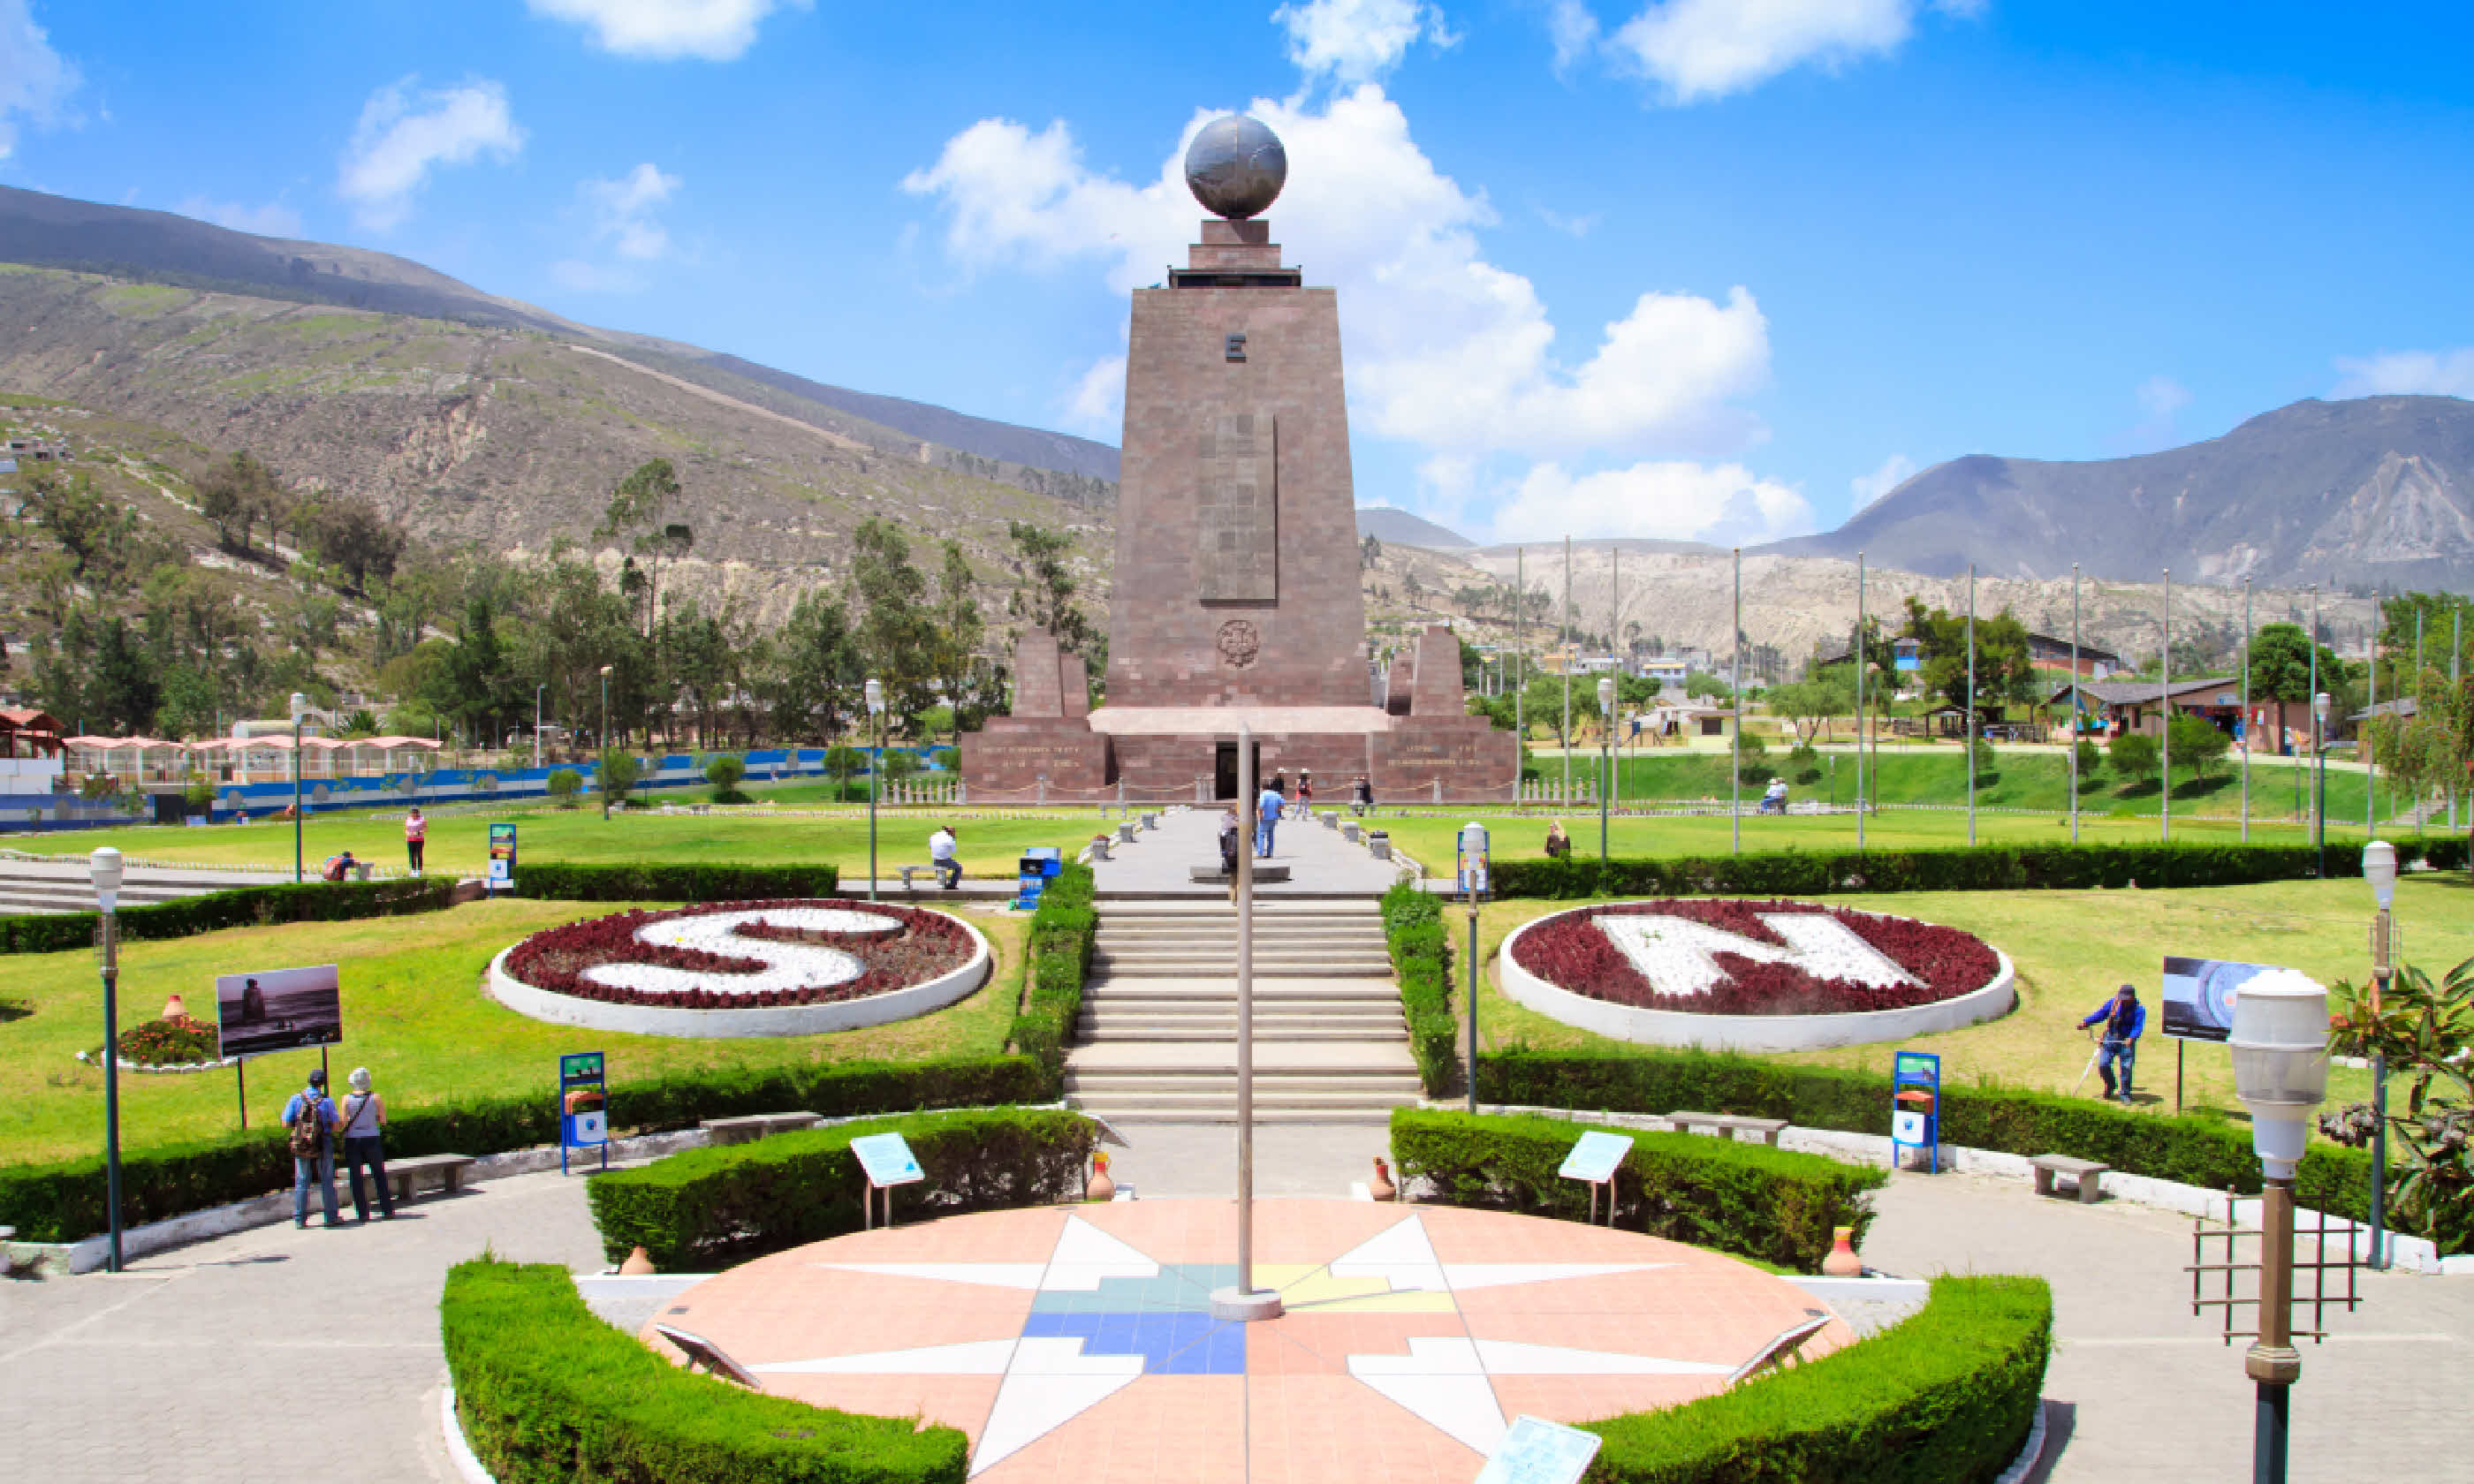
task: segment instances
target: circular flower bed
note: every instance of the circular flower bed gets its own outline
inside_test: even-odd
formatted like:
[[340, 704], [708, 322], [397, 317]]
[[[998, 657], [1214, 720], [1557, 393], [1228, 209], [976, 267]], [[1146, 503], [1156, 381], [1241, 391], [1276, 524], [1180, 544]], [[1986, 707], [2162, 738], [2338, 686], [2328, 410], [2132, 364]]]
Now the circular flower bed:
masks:
[[[220, 1057], [219, 1028], [214, 1024], [182, 1015], [150, 1020], [121, 1031], [117, 1039], [120, 1065], [131, 1070], [182, 1072], [210, 1069], [230, 1064]], [[79, 1054], [79, 1059], [100, 1065], [105, 1052], [100, 1045]]]
[[975, 989], [986, 976], [990, 952], [980, 933], [944, 912], [853, 900], [813, 898], [711, 903], [663, 911], [631, 911], [546, 930], [505, 950], [492, 968], [492, 991], [502, 1002], [536, 1017], [622, 1031], [696, 1036], [800, 1034], [883, 1022], [937, 1008]]
[[1970, 933], [1915, 920], [1791, 901], [1669, 899], [1589, 906], [1524, 924], [1505, 945], [1503, 979], [1511, 996], [1567, 1022], [1632, 1041], [1766, 1050], [1856, 1043], [1955, 1027], [2004, 1013], [2013, 999], [2007, 957]]

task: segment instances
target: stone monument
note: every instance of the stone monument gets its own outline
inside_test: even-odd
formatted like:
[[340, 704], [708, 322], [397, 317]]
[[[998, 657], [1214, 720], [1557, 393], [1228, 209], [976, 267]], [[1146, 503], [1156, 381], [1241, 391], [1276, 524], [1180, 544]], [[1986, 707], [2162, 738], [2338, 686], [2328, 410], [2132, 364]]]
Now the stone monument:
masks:
[[1014, 714], [962, 739], [963, 777], [976, 797], [1010, 798], [1047, 778], [1047, 797], [1213, 798], [1234, 797], [1238, 723], [1251, 723], [1260, 777], [1311, 772], [1323, 798], [1340, 799], [1357, 774], [1370, 776], [1379, 799], [1510, 799], [1517, 773], [1516, 738], [1466, 714], [1457, 640], [1445, 626], [1429, 627], [1395, 662], [1385, 696], [1372, 683], [1363, 605], [1335, 290], [1305, 286], [1259, 219], [1286, 180], [1281, 142], [1258, 120], [1230, 116], [1204, 127], [1186, 156], [1187, 183], [1215, 218], [1204, 222], [1187, 266], [1132, 298], [1105, 706], [1080, 715], [1079, 661], [1044, 634], [1026, 634], [1017, 653]]

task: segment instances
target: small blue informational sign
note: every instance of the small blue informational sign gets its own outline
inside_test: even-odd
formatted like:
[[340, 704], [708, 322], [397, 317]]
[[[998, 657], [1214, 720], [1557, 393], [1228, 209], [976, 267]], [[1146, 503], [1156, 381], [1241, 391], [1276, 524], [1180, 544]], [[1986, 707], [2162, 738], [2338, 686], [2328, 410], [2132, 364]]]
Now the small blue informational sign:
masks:
[[1902, 1151], [1912, 1148], [1928, 1151], [1930, 1170], [1938, 1173], [1938, 1095], [1940, 1080], [1939, 1057], [1935, 1054], [1903, 1051], [1894, 1054], [1894, 1103], [1892, 1114], [1893, 1166], [1903, 1167]]
[[494, 896], [502, 890], [511, 892], [518, 850], [518, 826], [495, 823], [490, 826], [488, 874], [488, 891]]
[[901, 1134], [887, 1133], [855, 1138], [850, 1145], [854, 1155], [859, 1160], [871, 1185], [880, 1188], [923, 1181], [925, 1175]]
[[1476, 1479], [1475, 1484], [1578, 1484], [1604, 1441], [1598, 1435], [1523, 1414], [1512, 1422]]
[[1569, 1153], [1559, 1171], [1560, 1177], [1598, 1185], [1610, 1181], [1636, 1141], [1633, 1137], [1601, 1131], [1585, 1132]]
[[605, 1061], [603, 1052], [563, 1054], [559, 1063], [559, 1096], [561, 1130], [561, 1169], [567, 1173], [570, 1149], [600, 1149], [602, 1168], [607, 1168], [608, 1157]]

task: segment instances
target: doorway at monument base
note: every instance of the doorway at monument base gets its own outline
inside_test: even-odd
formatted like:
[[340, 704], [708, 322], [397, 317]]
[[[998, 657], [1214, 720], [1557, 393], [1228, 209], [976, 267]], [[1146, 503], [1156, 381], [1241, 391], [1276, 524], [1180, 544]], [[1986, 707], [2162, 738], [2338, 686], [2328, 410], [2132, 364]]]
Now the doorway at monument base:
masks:
[[1507, 802], [1513, 798], [1519, 755], [1516, 737], [1476, 717], [1395, 717], [1372, 706], [1356, 707], [1103, 707], [1085, 719], [1000, 717], [961, 738], [962, 771], [973, 802], [1102, 802], [1115, 799], [1121, 786], [1128, 802], [1201, 802], [1235, 798], [1237, 728], [1251, 727], [1258, 778], [1296, 781], [1301, 772], [1312, 776], [1319, 802], [1344, 804], [1358, 775], [1370, 778], [1379, 802], [1429, 802], [1439, 783], [1445, 802]]

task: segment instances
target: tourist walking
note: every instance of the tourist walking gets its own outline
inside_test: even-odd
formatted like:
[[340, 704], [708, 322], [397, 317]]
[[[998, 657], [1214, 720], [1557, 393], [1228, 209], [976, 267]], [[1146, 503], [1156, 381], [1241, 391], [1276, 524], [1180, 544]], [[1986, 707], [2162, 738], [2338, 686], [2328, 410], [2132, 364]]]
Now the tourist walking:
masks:
[[1238, 854], [1241, 848], [1242, 827], [1237, 813], [1233, 806], [1224, 810], [1219, 822], [1218, 834], [1222, 872], [1233, 878], [1239, 865]]
[[2146, 1013], [2132, 985], [2123, 983], [2116, 994], [2078, 1023], [2083, 1029], [2103, 1023], [2098, 1065], [2108, 1100], [2131, 1103], [2131, 1085], [2137, 1051], [2137, 1042], [2144, 1031]]
[[309, 1183], [315, 1177], [321, 1188], [326, 1228], [338, 1225], [338, 1201], [333, 1177], [331, 1135], [336, 1123], [336, 1109], [327, 1095], [326, 1073], [322, 1067], [309, 1072], [305, 1088], [288, 1100], [281, 1113], [295, 1165], [294, 1210], [296, 1228], [306, 1228]]
[[414, 805], [404, 820], [403, 827], [410, 871], [416, 876], [423, 875], [424, 863], [425, 821], [419, 807]]
[[337, 1118], [347, 1166], [350, 1195], [358, 1221], [364, 1224], [370, 1219], [361, 1179], [365, 1163], [370, 1170], [383, 1219], [394, 1219], [391, 1191], [384, 1164], [382, 1130], [387, 1118], [382, 1098], [372, 1090], [371, 1072], [365, 1067], [357, 1067], [349, 1074], [350, 1092]]
[[1257, 810], [1255, 848], [1258, 859], [1271, 859], [1273, 853], [1276, 826], [1286, 802], [1280, 780], [1276, 776], [1272, 783], [1266, 786], [1256, 802]]
[[958, 889], [962, 873], [956, 853], [957, 838], [953, 826], [943, 824], [930, 838], [929, 845], [933, 869], [942, 888], [949, 891]]
[[1301, 770], [1297, 791], [1297, 817], [1301, 820], [1312, 820], [1311, 808], [1312, 790], [1310, 774]]
[[1561, 860], [1569, 858], [1572, 850], [1571, 843], [1561, 820], [1552, 822], [1544, 843], [1544, 852], [1549, 859]]
[[1352, 812], [1360, 816], [1370, 815], [1374, 809], [1373, 796], [1370, 780], [1367, 776], [1361, 775], [1355, 778], [1353, 786]]

